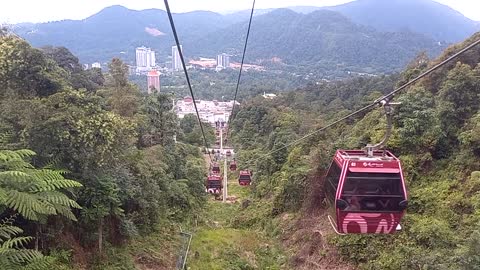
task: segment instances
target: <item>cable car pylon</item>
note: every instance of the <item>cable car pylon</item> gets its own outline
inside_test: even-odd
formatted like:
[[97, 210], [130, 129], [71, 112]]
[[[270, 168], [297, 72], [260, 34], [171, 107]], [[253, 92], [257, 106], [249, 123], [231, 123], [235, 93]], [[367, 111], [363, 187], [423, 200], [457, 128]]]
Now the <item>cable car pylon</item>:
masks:
[[[228, 159], [224, 158], [224, 175], [223, 179], [224, 183], [223, 188], [223, 203], [226, 203], [228, 194], [228, 187], [227, 168], [227, 160]], [[223, 128], [220, 128], [220, 158], [223, 154]]]

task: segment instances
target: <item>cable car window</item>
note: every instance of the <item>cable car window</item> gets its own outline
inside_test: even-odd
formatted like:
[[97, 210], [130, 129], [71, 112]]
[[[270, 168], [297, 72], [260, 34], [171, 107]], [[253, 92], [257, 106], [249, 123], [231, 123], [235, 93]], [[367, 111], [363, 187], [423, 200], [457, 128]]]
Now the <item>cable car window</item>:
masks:
[[341, 173], [341, 170], [339, 166], [334, 162], [332, 162], [331, 166], [325, 179], [325, 183], [324, 184], [325, 188], [325, 192], [327, 199], [332, 203], [332, 205], [335, 200], [336, 193]]
[[242, 180], [248, 180], [249, 181], [250, 180], [250, 176], [248, 175], [240, 175], [239, 179]]
[[207, 185], [211, 187], [220, 187], [221, 185], [221, 181], [219, 180], [208, 180], [208, 184]]
[[403, 211], [399, 203], [405, 199], [403, 191], [400, 173], [348, 173], [342, 192], [341, 198], [349, 203], [349, 207], [344, 210], [347, 211], [378, 212], [399, 211]]

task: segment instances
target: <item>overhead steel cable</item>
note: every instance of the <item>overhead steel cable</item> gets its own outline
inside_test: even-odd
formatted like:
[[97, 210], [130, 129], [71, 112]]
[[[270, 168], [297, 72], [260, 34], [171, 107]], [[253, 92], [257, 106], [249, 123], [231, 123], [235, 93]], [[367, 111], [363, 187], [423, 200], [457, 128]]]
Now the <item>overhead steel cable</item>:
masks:
[[192, 88], [185, 62], [182, 49], [181, 48], [179, 40], [173, 19], [173, 18], [168, 2], [168, 0], [164, 0], [165, 5], [174, 37], [179, 54], [187, 82], [192, 99], [198, 120], [206, 149], [208, 153], [211, 163], [213, 159], [209, 150], [209, 148], [208, 141], [207, 141], [203, 126], [196, 103], [195, 97]]
[[253, 16], [255, 8], [255, 0], [253, 0], [253, 1], [249, 22], [246, 37], [244, 46], [243, 51], [240, 69], [235, 91], [232, 109], [229, 120], [230, 124], [233, 120], [233, 115], [235, 108], [237, 97], [238, 92], [242, 74], [247, 47], [250, 33]]
[[410, 86], [421, 79], [442, 67], [464, 53], [468, 51], [474, 47], [480, 44], [480, 38], [478, 40], [436, 65], [421, 74], [412, 80], [408, 82], [396, 89], [390, 93], [376, 100], [372, 103], [345, 116], [329, 124], [306, 135], [298, 139], [279, 148], [269, 152], [252, 161], [246, 164], [253, 165], [258, 161], [275, 153], [287, 148], [300, 142], [318, 133], [323, 131], [344, 121], [377, 105], [382, 103], [382, 101], [392, 99], [394, 95]]

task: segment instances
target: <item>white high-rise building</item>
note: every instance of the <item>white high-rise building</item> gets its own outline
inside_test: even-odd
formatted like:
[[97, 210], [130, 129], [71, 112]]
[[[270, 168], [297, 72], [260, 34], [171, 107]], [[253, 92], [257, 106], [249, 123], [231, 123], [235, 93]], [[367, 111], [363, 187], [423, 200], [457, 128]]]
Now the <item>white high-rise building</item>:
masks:
[[223, 53], [218, 55], [217, 56], [217, 68], [224, 69], [229, 68], [230, 64], [230, 55], [226, 54], [227, 53]]
[[[183, 69], [180, 56], [179, 51], [177, 47], [178, 46], [172, 46], [172, 69], [176, 71]], [[180, 51], [181, 49], [183, 54], [183, 48], [181, 44], [180, 47]]]
[[101, 64], [98, 62], [94, 62], [96, 63], [92, 63], [91, 67], [94, 68], [101, 68]]
[[155, 52], [149, 48], [143, 47], [139, 47], [137, 48], [136, 49], [136, 62], [137, 70], [136, 68], [137, 73], [146, 72], [147, 72], [153, 69], [156, 65]]

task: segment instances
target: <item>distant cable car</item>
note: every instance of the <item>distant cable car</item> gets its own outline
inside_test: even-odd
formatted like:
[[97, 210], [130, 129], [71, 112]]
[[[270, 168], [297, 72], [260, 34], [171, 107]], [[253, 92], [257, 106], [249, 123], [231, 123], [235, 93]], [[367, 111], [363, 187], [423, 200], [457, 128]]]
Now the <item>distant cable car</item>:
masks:
[[236, 171], [237, 168], [236, 161], [234, 160], [230, 162], [230, 171]]
[[215, 174], [220, 174], [220, 167], [218, 163], [213, 163], [212, 168], [212, 173]]
[[207, 177], [206, 186], [207, 193], [216, 194], [220, 194], [222, 190], [223, 186], [221, 179], [222, 178], [218, 175], [210, 175]]
[[398, 158], [388, 151], [378, 150], [389, 138], [391, 129], [391, 109], [387, 102], [384, 106], [387, 113], [387, 132], [382, 142], [376, 145], [367, 145], [366, 150], [337, 150], [336, 154], [324, 179], [325, 198], [330, 205], [331, 212], [328, 218], [337, 233], [342, 234], [358, 233], [363, 234], [371, 233], [382, 234], [392, 233], [401, 228], [399, 224], [404, 215], [408, 203], [407, 198], [407, 192], [400, 162]]
[[226, 155], [227, 157], [231, 157], [232, 154], [230, 150], [226, 150]]
[[252, 173], [248, 170], [243, 170], [245, 171], [240, 171], [239, 176], [239, 177], [238, 181], [241, 186], [244, 186], [251, 185], [251, 181]]

